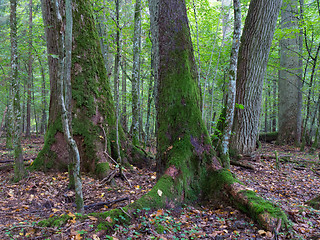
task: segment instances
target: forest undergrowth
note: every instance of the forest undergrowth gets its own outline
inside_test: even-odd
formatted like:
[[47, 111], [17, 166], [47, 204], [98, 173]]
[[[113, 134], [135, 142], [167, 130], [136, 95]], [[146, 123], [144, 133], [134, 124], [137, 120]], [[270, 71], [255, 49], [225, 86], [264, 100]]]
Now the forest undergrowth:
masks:
[[[14, 154], [5, 148], [4, 139], [0, 139], [0, 239], [148, 239], [320, 239], [320, 211], [305, 205], [307, 201], [320, 194], [320, 161], [317, 153], [300, 152], [298, 148], [290, 146], [279, 146], [271, 144], [265, 144], [252, 156], [248, 157], [244, 156], [245, 161], [254, 168], [250, 169], [236, 166], [231, 166], [231, 171], [248, 187], [270, 201], [280, 206], [287, 214], [290, 221], [290, 230], [280, 232], [276, 237], [273, 233], [262, 229], [248, 217], [228, 203], [221, 203], [213, 205], [209, 203], [199, 203], [172, 209], [139, 209], [128, 224], [115, 224], [112, 230], [100, 230], [99, 223], [106, 221], [112, 221], [112, 219], [89, 214], [95, 212], [104, 212], [110, 209], [123, 207], [137, 199], [150, 190], [156, 181], [156, 173], [150, 170], [135, 168], [123, 170], [128, 179], [123, 179], [117, 174], [111, 183], [107, 184], [88, 175], [82, 175], [83, 184], [84, 200], [86, 206], [85, 217], [75, 214], [74, 193], [67, 189], [68, 183], [68, 173], [54, 173], [30, 172], [27, 178], [18, 183], [12, 183], [13, 172], [12, 163]], [[30, 165], [43, 145], [43, 139], [34, 137], [23, 142], [24, 156], [26, 165]], [[59, 219], [48, 227], [47, 219]]]

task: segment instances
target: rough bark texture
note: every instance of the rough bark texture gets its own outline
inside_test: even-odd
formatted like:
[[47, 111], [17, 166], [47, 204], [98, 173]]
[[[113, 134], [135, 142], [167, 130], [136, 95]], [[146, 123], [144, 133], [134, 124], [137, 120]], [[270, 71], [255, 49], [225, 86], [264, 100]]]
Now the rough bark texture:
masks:
[[[100, 50], [99, 39], [96, 29], [91, 5], [88, 1], [82, 0], [76, 0], [73, 4], [73, 37], [72, 60], [72, 70], [71, 74], [72, 82], [72, 120], [73, 134], [79, 149], [81, 160], [81, 167], [83, 171], [92, 172], [100, 171], [98, 166], [104, 166], [107, 158], [105, 151], [116, 160], [117, 158], [117, 149], [114, 141], [116, 137], [115, 114], [114, 105], [109, 84], [107, 80], [106, 72], [102, 55]], [[58, 55], [57, 50], [60, 47], [57, 40], [59, 36], [60, 27], [54, 12], [52, 12], [53, 7], [51, 1], [45, 1], [44, 6], [44, 13], [45, 25], [50, 27], [46, 29], [48, 41], [49, 64], [51, 89], [48, 130], [45, 141], [45, 146], [38, 156], [34, 163], [35, 167], [47, 169], [52, 168], [66, 170], [69, 162], [69, 154], [67, 149], [65, 139], [62, 133], [61, 114], [61, 108], [58, 104], [57, 87], [57, 60], [54, 55]], [[128, 148], [124, 146], [126, 143], [122, 130], [120, 130], [120, 137], [123, 150]]]
[[263, 80], [275, 28], [282, 0], [254, 0], [250, 2], [249, 9], [241, 39], [238, 62], [237, 82], [236, 87], [237, 91], [236, 98], [236, 103], [244, 105], [244, 109], [236, 108], [233, 128], [234, 134], [232, 135], [230, 147], [233, 153], [248, 154], [255, 150], [258, 131], [261, 106]]
[[298, 0], [284, 0], [282, 5], [281, 16], [281, 29], [286, 33], [285, 37], [280, 40], [280, 60], [279, 83], [279, 128], [278, 143], [284, 144], [288, 143], [292, 143], [298, 140], [297, 136], [301, 134], [301, 121], [299, 125], [297, 120], [301, 119], [301, 108], [298, 107], [301, 105], [301, 98], [299, 98], [300, 84], [302, 76], [302, 67], [299, 54], [299, 42], [301, 39], [298, 23], [298, 8], [297, 10]]
[[13, 140], [14, 154], [14, 181], [17, 182], [24, 178], [26, 173], [23, 161], [23, 153], [21, 145], [21, 118], [20, 99], [20, 95], [19, 86], [20, 82], [18, 76], [18, 59], [17, 36], [17, 16], [16, 12], [17, 6], [17, 0], [10, 0], [10, 26], [11, 56], [12, 83], [13, 99], [12, 98], [13, 103], [13, 132], [14, 136]]
[[134, 25], [133, 48], [133, 58], [132, 81], [132, 141], [134, 145], [139, 145], [139, 123], [140, 111], [139, 107], [140, 89], [139, 90], [140, 82], [140, 62], [141, 28], [141, 0], [136, 0], [135, 6]]

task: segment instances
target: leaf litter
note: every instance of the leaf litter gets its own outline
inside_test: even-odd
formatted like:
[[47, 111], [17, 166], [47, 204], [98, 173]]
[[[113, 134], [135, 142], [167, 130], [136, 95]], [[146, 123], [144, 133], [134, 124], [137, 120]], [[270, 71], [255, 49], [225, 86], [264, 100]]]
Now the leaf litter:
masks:
[[[262, 229], [243, 213], [228, 204], [222, 203], [212, 205], [208, 204], [193, 206], [186, 205], [176, 209], [138, 209], [137, 215], [129, 225], [117, 225], [110, 231], [97, 231], [98, 221], [113, 221], [107, 218], [102, 220], [92, 216], [82, 220], [76, 217], [74, 203], [74, 193], [67, 189], [68, 183], [68, 173], [54, 173], [30, 172], [27, 178], [18, 183], [12, 183], [13, 171], [12, 167], [1, 168], [5, 163], [0, 163], [0, 239], [149, 239], [294, 239], [320, 239], [320, 211], [307, 206], [306, 202], [319, 194], [319, 173], [320, 164], [318, 156], [302, 152], [293, 147], [265, 144], [256, 152], [259, 157], [252, 158], [251, 163], [255, 170], [251, 170], [236, 166], [232, 166], [231, 170], [247, 187], [252, 189], [266, 199], [278, 205], [287, 213], [292, 227], [290, 231], [285, 231], [275, 234]], [[128, 182], [117, 175], [111, 185], [103, 184], [98, 180], [88, 175], [82, 175], [84, 198], [85, 205], [115, 201], [112, 205], [86, 209], [85, 213], [106, 211], [113, 208], [121, 208], [137, 199], [150, 190], [156, 181], [156, 173], [148, 170], [134, 167], [124, 171], [132, 186], [130, 189]], [[43, 138], [34, 138], [30, 140], [24, 140], [23, 145], [26, 160], [33, 161], [43, 145]], [[65, 214], [70, 218], [63, 227], [40, 227], [36, 222]], [[5, 147], [3, 143], [0, 143], [0, 161], [13, 160], [12, 155]], [[275, 150], [279, 156], [286, 156], [290, 160], [277, 162], [275, 158]]]

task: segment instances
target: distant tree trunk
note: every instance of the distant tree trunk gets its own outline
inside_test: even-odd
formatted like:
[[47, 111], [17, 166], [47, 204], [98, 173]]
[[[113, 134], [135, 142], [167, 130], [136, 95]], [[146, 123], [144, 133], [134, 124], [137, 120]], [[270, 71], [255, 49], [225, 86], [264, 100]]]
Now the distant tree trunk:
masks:
[[251, 0], [241, 39], [238, 62], [236, 103], [243, 107], [236, 108], [233, 129], [234, 133], [231, 138], [231, 142], [230, 147], [233, 153], [248, 154], [255, 150], [258, 132], [261, 107], [263, 79], [267, 64], [269, 53], [282, 0]]
[[10, 0], [10, 26], [11, 56], [12, 83], [13, 99], [12, 98], [13, 103], [13, 107], [14, 131], [13, 130], [14, 136], [13, 140], [14, 152], [14, 181], [17, 182], [21, 180], [21, 179], [25, 177], [26, 173], [23, 161], [23, 153], [21, 145], [21, 120], [20, 97], [20, 93], [19, 88], [20, 82], [18, 76], [18, 59], [17, 36], [17, 21], [16, 16], [17, 0]]
[[[198, 86], [200, 89], [201, 83], [201, 59], [200, 50], [199, 37], [200, 39], [199, 32], [198, 22], [197, 18], [196, 9], [195, 1], [194, 0], [192, 1], [193, 7], [194, 15], [196, 26], [196, 32], [197, 46], [198, 64], [197, 68], [198, 66], [197, 74], [198, 72]], [[203, 108], [203, 106], [201, 106], [202, 111], [204, 111]]]
[[[122, 104], [121, 123], [122, 127], [126, 133], [127, 131], [128, 126], [127, 119], [127, 97], [126, 99], [127, 93], [127, 79], [126, 75], [127, 73], [127, 64], [125, 56], [123, 52], [122, 61]], [[126, 45], [125, 42], [124, 45]]]
[[273, 93], [272, 91], [273, 96], [272, 117], [272, 130], [270, 131], [275, 132], [276, 132], [277, 128], [277, 109], [278, 105], [277, 104], [277, 85], [274, 80], [272, 86], [273, 90]]
[[40, 134], [44, 134], [46, 132], [47, 128], [47, 112], [46, 114], [47, 109], [46, 90], [46, 83], [45, 70], [41, 63], [41, 61], [39, 61], [41, 70], [42, 83], [41, 88], [41, 103], [42, 101], [41, 108], [41, 119], [40, 130]]
[[1, 121], [0, 130], [0, 138], [1, 138], [3, 131], [5, 120], [7, 112], [8, 107], [6, 105], [5, 111], [4, 109], [3, 116]]
[[[152, 70], [151, 71], [149, 83], [148, 94], [147, 107], [147, 111], [145, 131], [145, 140], [144, 138], [145, 145], [147, 145], [150, 138], [150, 121], [151, 109], [151, 105], [153, 98], [154, 89], [153, 88], [154, 77], [153, 70]], [[151, 70], [152, 68], [152, 66], [151, 65]]]
[[33, 79], [32, 72], [32, 66], [33, 62], [32, 49], [32, 24], [32, 4], [33, 4], [32, 0], [29, 0], [29, 46], [29, 51], [28, 56], [29, 54], [28, 65], [28, 72], [27, 91], [27, 110], [26, 121], [27, 119], [26, 126], [26, 137], [30, 137], [31, 133], [31, 100], [32, 96], [31, 89]]
[[139, 106], [139, 99], [140, 91], [139, 87], [140, 75], [140, 59], [141, 37], [141, 0], [136, 0], [135, 6], [134, 23], [133, 49], [133, 58], [132, 81], [132, 141], [134, 145], [139, 145], [139, 111], [140, 113]]
[[301, 38], [298, 23], [298, 12], [297, 8], [298, 2], [297, 0], [285, 0], [282, 5], [281, 16], [281, 27], [284, 31], [293, 30], [294, 38], [291, 33], [290, 37], [280, 39], [280, 60], [279, 83], [279, 124], [278, 137], [277, 142], [281, 144], [286, 144], [295, 142], [298, 143], [297, 135], [300, 135], [301, 127], [298, 126], [298, 120], [301, 119], [301, 110], [299, 100], [302, 101], [299, 97], [301, 81], [302, 81], [302, 65], [299, 47], [299, 43]]
[[6, 117], [6, 138], [6, 148], [8, 149], [12, 149], [13, 147], [12, 136], [13, 138], [13, 108], [12, 101], [13, 97], [12, 88], [12, 82], [10, 82], [10, 84], [8, 87], [8, 98], [7, 103], [8, 111]]
[[114, 86], [113, 90], [114, 94], [114, 100], [115, 100], [117, 96], [115, 95], [117, 94], [116, 92], [118, 81], [119, 75], [119, 71], [120, 53], [120, 30], [121, 32], [120, 25], [120, 15], [119, 17], [120, 11], [120, 0], [115, 0], [116, 10], [116, 53], [114, 61]]

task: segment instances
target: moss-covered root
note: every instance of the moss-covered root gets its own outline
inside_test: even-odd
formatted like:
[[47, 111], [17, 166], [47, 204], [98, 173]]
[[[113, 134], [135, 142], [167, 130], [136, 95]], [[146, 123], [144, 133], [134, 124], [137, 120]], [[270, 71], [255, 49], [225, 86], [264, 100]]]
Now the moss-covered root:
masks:
[[275, 230], [279, 221], [281, 221], [282, 227], [287, 226], [288, 220], [286, 215], [280, 208], [258, 196], [255, 192], [247, 189], [244, 186], [237, 182], [233, 182], [232, 184], [226, 184], [225, 188], [228, 194], [232, 196], [233, 200], [238, 208], [247, 214], [255, 220], [265, 229], [269, 231]]
[[[123, 208], [117, 209], [113, 209], [109, 211], [100, 213], [94, 213], [88, 214], [98, 218], [100, 222], [97, 228], [98, 230], [102, 230], [111, 231], [115, 224], [122, 224], [129, 223], [134, 216], [137, 210], [142, 210], [147, 208], [156, 209], [168, 207], [172, 207], [171, 203], [176, 202], [177, 195], [175, 192], [174, 181], [172, 177], [166, 174], [165, 173], [158, 181], [151, 191], [146, 194], [136, 201], [129, 205]], [[66, 214], [65, 215], [53, 217], [39, 222], [39, 226], [46, 227], [60, 227], [66, 224], [71, 217]], [[85, 218], [88, 216], [76, 216], [76, 218]]]

